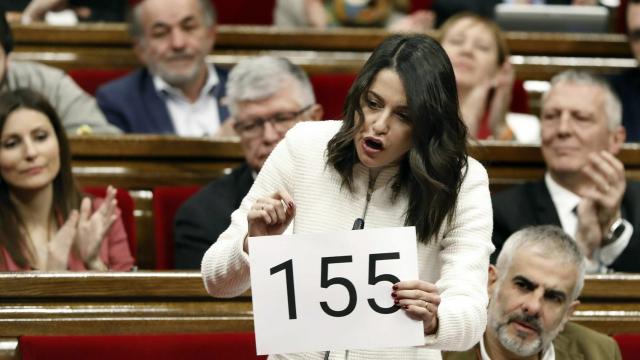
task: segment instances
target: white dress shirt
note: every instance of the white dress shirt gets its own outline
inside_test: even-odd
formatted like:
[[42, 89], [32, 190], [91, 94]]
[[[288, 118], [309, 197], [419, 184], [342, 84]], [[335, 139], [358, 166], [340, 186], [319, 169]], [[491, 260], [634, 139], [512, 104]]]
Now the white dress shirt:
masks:
[[[552, 179], [549, 173], [545, 174], [545, 183], [548, 189], [560, 220], [563, 230], [575, 238], [577, 231], [578, 218], [574, 210], [582, 199], [577, 195], [566, 189]], [[609, 244], [596, 249], [593, 255], [593, 259], [587, 259], [587, 273], [604, 273], [608, 272], [608, 268], [626, 248], [633, 232], [633, 227], [628, 221], [625, 220], [625, 230], [617, 240]]]
[[165, 101], [175, 130], [177, 135], [192, 137], [204, 137], [213, 135], [218, 129], [223, 119], [219, 118], [218, 100], [212, 95], [214, 89], [219, 83], [219, 79], [213, 66], [209, 64], [207, 79], [196, 101], [192, 103], [186, 98], [181, 90], [170, 85], [157, 75], [152, 76], [155, 89]]

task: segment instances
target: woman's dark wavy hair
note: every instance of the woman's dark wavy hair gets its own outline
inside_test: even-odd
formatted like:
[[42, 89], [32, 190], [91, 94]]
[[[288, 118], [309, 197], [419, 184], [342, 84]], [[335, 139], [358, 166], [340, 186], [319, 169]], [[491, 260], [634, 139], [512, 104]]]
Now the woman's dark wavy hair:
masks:
[[[79, 207], [81, 196], [74, 181], [71, 170], [71, 155], [68, 140], [56, 111], [42, 95], [30, 89], [18, 89], [0, 94], [0, 135], [4, 130], [7, 118], [15, 111], [19, 109], [30, 109], [44, 114], [51, 123], [59, 145], [60, 170], [53, 182], [53, 211], [56, 216], [62, 216], [65, 220], [72, 210]], [[20, 229], [24, 224], [9, 196], [11, 190], [7, 182], [0, 178], [0, 233], [0, 247], [6, 249], [14, 262], [21, 268], [28, 268], [30, 264], [27, 256], [28, 250], [25, 237]], [[4, 257], [0, 256], [0, 264], [4, 264]]]
[[458, 97], [453, 69], [446, 53], [434, 39], [423, 35], [395, 35], [384, 40], [374, 51], [359, 73], [348, 94], [344, 108], [344, 119], [341, 129], [330, 141], [327, 149], [328, 163], [335, 168], [342, 177], [343, 185], [353, 190], [353, 167], [359, 160], [355, 151], [354, 136], [361, 128], [363, 119], [362, 100], [377, 74], [384, 69], [390, 69], [397, 73], [404, 87], [408, 109], [408, 117], [411, 124], [413, 145], [401, 162], [399, 171], [392, 184], [395, 198], [402, 191], [407, 191], [409, 201], [404, 225], [416, 227], [420, 241], [427, 243], [439, 232], [444, 221], [450, 221], [453, 214], [461, 185], [467, 169], [467, 130], [459, 114]]

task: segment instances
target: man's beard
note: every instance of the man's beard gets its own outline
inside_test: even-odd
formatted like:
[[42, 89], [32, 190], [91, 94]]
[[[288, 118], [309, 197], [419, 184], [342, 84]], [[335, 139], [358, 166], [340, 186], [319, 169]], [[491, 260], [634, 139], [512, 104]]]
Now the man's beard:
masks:
[[[540, 352], [543, 346], [541, 335], [541, 327], [537, 318], [525, 315], [516, 315], [509, 318], [507, 322], [502, 324], [499, 324], [496, 330], [500, 343], [509, 351], [520, 356], [530, 356], [539, 352]], [[535, 329], [538, 333], [538, 337], [529, 343], [525, 341], [528, 334], [517, 332], [515, 336], [510, 334], [507, 326], [514, 321], [525, 323]]]
[[172, 86], [180, 88], [191, 83], [196, 80], [202, 68], [202, 66], [195, 58], [191, 68], [190, 68], [185, 72], [177, 72], [171, 69], [163, 64], [158, 64], [151, 69], [152, 72], [161, 78], [167, 83]]
[[[506, 323], [498, 324], [494, 328], [500, 342], [505, 349], [519, 356], [525, 357], [539, 353], [554, 339], [560, 330], [561, 325], [549, 332], [545, 332], [542, 327], [538, 318], [536, 317], [523, 314], [518, 314], [510, 317]], [[517, 332], [514, 336], [509, 333], [508, 325], [515, 321], [526, 324], [538, 333], [538, 337], [527, 344], [526, 339], [529, 333], [523, 333]]]

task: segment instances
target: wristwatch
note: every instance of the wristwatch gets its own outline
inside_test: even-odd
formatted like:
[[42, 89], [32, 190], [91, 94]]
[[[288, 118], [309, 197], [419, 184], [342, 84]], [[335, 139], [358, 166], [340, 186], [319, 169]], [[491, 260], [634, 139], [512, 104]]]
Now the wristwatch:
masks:
[[624, 220], [622, 218], [618, 218], [610, 227], [606, 235], [605, 236], [604, 242], [607, 244], [614, 242], [624, 233], [626, 227], [625, 224]]

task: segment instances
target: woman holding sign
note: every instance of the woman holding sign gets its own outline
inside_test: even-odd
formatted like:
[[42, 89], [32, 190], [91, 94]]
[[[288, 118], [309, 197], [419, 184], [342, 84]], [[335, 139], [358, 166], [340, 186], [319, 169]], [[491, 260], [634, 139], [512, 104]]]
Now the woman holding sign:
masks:
[[[458, 351], [470, 348], [479, 341], [486, 325], [487, 294], [486, 289], [489, 256], [493, 249], [491, 242], [492, 219], [487, 175], [482, 165], [466, 155], [467, 130], [459, 115], [457, 90], [452, 66], [440, 45], [431, 38], [420, 35], [399, 35], [388, 38], [378, 46], [361, 70], [346, 99], [344, 121], [303, 122], [290, 130], [268, 159], [240, 208], [232, 214], [232, 223], [205, 255], [201, 264], [204, 281], [209, 294], [220, 297], [234, 297], [250, 288], [248, 237], [283, 234], [290, 224], [294, 234], [307, 234], [355, 228], [372, 228], [416, 226], [419, 279], [406, 279], [389, 285], [389, 299], [410, 317], [423, 321], [424, 346], [375, 350], [349, 351], [349, 358], [366, 359], [440, 359], [440, 350]], [[278, 355], [282, 358], [323, 358], [323, 353]]]

